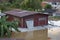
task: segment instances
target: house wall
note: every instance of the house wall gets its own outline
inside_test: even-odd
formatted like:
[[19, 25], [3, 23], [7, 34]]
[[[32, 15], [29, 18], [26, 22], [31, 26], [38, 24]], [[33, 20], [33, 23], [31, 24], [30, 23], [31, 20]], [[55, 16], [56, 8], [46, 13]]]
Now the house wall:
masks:
[[42, 3], [50, 4], [51, 5], [53, 9], [59, 9], [60, 7], [60, 2], [44, 2]]
[[13, 21], [14, 19], [15, 18], [11, 15], [8, 15], [7, 21]]
[[19, 25], [18, 23], [19, 27], [22, 27], [23, 29], [23, 18], [18, 17], [11, 15], [7, 14], [6, 16], [8, 16], [7, 21], [19, 20], [17, 21], [19, 21]]
[[[32, 15], [24, 17], [23, 16], [24, 20], [23, 19], [24, 23], [23, 26], [27, 27], [26, 22], [26, 20], [34, 20], [34, 27], [37, 26], [41, 26], [49, 24], [48, 23], [48, 15], [38, 14], [34, 14], [36, 15]], [[47, 18], [44, 20], [45, 19], [42, 20], [38, 20], [43, 18]]]
[[53, 13], [53, 16], [60, 16], [60, 13]]
[[34, 27], [37, 26], [41, 26], [49, 24], [48, 23], [48, 15], [40, 14], [34, 14], [36, 15], [32, 15], [23, 17], [19, 18], [21, 17], [16, 17], [11, 15], [8, 15], [8, 19], [6, 20], [11, 21], [17, 18], [19, 19], [17, 20], [21, 21], [19, 23], [19, 27], [26, 28], [27, 28], [27, 26], [26, 21], [29, 20], [34, 20]]

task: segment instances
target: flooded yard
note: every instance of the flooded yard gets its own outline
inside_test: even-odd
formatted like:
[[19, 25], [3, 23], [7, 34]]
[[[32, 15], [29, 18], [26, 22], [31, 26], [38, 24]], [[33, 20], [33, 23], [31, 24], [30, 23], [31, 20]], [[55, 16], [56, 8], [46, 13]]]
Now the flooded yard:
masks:
[[50, 39], [53, 40], [60, 40], [60, 27], [54, 27], [48, 30], [48, 37], [52, 38]]
[[[46, 39], [47, 40], [48, 38], [48, 37], [52, 39], [50, 40], [60, 40], [60, 27], [53, 27], [47, 30], [38, 30], [26, 32], [21, 32], [14, 34], [16, 33], [13, 33], [12, 38], [21, 38], [25, 40], [45, 40]], [[48, 31], [48, 35], [47, 33]]]
[[52, 28], [48, 28], [48, 30], [40, 30], [30, 31], [24, 32], [14, 33], [12, 34], [12, 38], [19, 38], [17, 39], [21, 38], [25, 40], [46, 40], [44, 39], [48, 40], [46, 39], [51, 38], [51, 40], [60, 40], [60, 27], [53, 27], [52, 25]]
[[19, 39], [20, 38], [26, 40], [47, 40], [48, 38], [46, 37], [48, 37], [47, 33], [47, 29], [45, 30], [37, 30], [33, 31], [25, 32], [13, 33], [12, 38], [18, 38]]
[[53, 40], [60, 40], [60, 20], [58, 21], [49, 21], [49, 24], [55, 25], [53, 28], [53, 25], [51, 29], [50, 27], [48, 30], [48, 37], [52, 38], [50, 39]]
[[[48, 38], [52, 38], [50, 40], [60, 40], [60, 27], [59, 26], [60, 26], [60, 21], [53, 21], [53, 23], [54, 25], [48, 25], [48, 26], [45, 26], [45, 28], [48, 28], [45, 30], [43, 29], [44, 30], [26, 31], [26, 32], [19, 32], [19, 33], [14, 33], [12, 34], [12, 38], [18, 38], [18, 39], [21, 38], [25, 40], [48, 40]], [[39, 27], [37, 29], [39, 29]], [[54, 25], [55, 25], [55, 26]]]

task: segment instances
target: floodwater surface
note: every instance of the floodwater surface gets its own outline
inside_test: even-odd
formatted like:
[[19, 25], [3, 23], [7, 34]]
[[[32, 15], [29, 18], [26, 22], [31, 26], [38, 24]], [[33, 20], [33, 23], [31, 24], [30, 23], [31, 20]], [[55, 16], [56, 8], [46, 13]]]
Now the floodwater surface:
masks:
[[53, 40], [60, 40], [60, 27], [54, 27], [48, 30], [48, 37], [52, 38], [50, 39]]
[[47, 29], [45, 30], [37, 30], [33, 31], [25, 32], [13, 33], [12, 38], [19, 38], [17, 39], [21, 38], [25, 40], [47, 40], [48, 38], [47, 33]]

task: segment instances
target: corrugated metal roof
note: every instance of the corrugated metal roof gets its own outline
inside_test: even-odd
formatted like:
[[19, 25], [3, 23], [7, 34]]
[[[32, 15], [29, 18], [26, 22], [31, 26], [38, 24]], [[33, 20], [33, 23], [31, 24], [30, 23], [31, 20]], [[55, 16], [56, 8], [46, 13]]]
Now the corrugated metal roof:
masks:
[[22, 17], [35, 14], [40, 13], [42, 12], [39, 12], [29, 11], [23, 10], [24, 11], [20, 10], [17, 9], [16, 11], [16, 9], [14, 10], [13, 10], [5, 12], [5, 14], [7, 14], [15, 16]]

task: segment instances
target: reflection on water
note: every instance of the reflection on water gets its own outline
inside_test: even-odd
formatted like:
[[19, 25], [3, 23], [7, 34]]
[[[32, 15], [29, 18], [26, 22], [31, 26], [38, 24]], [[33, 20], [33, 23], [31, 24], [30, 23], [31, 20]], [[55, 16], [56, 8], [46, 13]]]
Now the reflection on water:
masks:
[[48, 36], [47, 35], [47, 29], [43, 30], [37, 30], [33, 31], [25, 32], [14, 33], [12, 36], [12, 38], [22, 38], [26, 40], [47, 40]]

